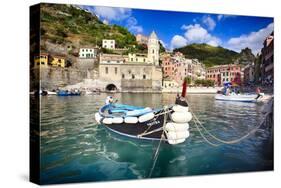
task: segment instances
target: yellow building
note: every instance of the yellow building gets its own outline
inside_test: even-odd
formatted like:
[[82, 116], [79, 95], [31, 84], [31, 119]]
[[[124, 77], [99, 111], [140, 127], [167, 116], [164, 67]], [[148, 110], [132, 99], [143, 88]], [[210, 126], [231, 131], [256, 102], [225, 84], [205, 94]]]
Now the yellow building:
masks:
[[34, 66], [35, 68], [48, 67], [48, 54], [46, 53], [40, 53], [40, 55], [34, 56]]
[[51, 65], [57, 67], [65, 67], [65, 61], [64, 57], [60, 56], [52, 56]]

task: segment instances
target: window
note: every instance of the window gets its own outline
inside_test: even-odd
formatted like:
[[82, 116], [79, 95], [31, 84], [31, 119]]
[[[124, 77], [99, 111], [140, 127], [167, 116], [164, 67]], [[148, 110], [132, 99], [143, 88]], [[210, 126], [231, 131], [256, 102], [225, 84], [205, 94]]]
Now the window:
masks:
[[105, 67], [105, 73], [108, 74], [108, 67]]
[[113, 41], [111, 41], [111, 44], [113, 44]]
[[84, 49], [82, 49], [82, 52], [84, 52]]
[[40, 63], [43, 65], [46, 63], [42, 62]]
[[116, 66], [115, 68], [115, 74], [117, 74], [117, 72], [118, 68]]
[[38, 63], [37, 61], [37, 65], [40, 65], [39, 61]]
[[145, 57], [144, 59], [144, 63], [146, 61]]
[[132, 75], [132, 79], [135, 79], [135, 75], [133, 73]]
[[138, 58], [136, 58], [137, 63], [138, 62]]
[[143, 79], [146, 79], [146, 75], [143, 75]]
[[117, 63], [120, 63], [119, 59], [118, 61], [117, 59]]
[[131, 62], [133, 62], [133, 58], [131, 58]]
[[126, 78], [125, 77], [124, 73], [123, 75], [122, 73], [122, 79]]
[[107, 62], [108, 63], [110, 63], [109, 59]]

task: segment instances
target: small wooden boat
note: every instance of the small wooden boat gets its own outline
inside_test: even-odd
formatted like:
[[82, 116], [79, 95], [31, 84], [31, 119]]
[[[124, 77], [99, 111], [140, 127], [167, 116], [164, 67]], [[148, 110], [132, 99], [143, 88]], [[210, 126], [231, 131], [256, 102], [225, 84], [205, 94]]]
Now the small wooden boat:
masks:
[[97, 113], [95, 114], [95, 118], [98, 123], [103, 125], [111, 131], [124, 136], [132, 138], [147, 140], [163, 140], [171, 144], [178, 144], [184, 142], [189, 136], [189, 126], [188, 122], [192, 119], [192, 115], [188, 110], [188, 106], [187, 102], [185, 98], [185, 92], [183, 92], [182, 97], [178, 96], [176, 100], [175, 104], [171, 105], [158, 109], [154, 109], [147, 107], [141, 107], [122, 104], [118, 104], [114, 103], [112, 97], [107, 97], [105, 105], [101, 107]]

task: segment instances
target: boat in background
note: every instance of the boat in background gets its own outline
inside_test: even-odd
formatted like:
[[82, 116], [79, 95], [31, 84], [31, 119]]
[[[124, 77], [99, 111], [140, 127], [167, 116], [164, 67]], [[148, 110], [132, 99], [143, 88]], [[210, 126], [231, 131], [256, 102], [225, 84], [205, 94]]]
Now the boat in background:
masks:
[[245, 102], [258, 102], [262, 97], [263, 96], [258, 97], [258, 95], [254, 94], [244, 95], [246, 94], [235, 94], [231, 95], [217, 94], [215, 97], [216, 100], [228, 101]]
[[65, 90], [61, 90], [57, 92], [57, 96], [80, 96], [81, 94], [81, 92], [77, 90], [78, 91], [69, 91]]

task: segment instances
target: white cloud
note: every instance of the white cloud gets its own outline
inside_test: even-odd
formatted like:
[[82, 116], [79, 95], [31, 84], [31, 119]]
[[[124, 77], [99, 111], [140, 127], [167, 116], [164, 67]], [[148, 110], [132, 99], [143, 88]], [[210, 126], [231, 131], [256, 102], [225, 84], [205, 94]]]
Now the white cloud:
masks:
[[187, 31], [185, 33], [184, 35], [187, 41], [187, 42], [192, 43], [206, 43], [213, 46], [217, 46], [221, 43], [220, 39], [216, 37], [211, 35], [208, 31], [199, 24], [196, 24], [192, 25], [187, 25], [189, 26], [183, 25], [181, 28]]
[[187, 45], [187, 41], [184, 37], [179, 35], [175, 35], [172, 39], [171, 42], [170, 47], [171, 45], [171, 49], [179, 48], [184, 46]]
[[216, 26], [216, 23], [214, 19], [210, 16], [203, 16], [202, 21], [203, 24], [207, 26], [209, 30], [213, 30]]
[[221, 14], [217, 16], [217, 20], [219, 21], [229, 18], [234, 18], [237, 16], [233, 15], [223, 15]]
[[230, 38], [227, 42], [226, 47], [236, 51], [240, 53], [241, 49], [248, 47], [248, 48], [252, 49], [252, 50], [255, 54], [259, 52], [261, 49], [263, 45], [263, 42], [268, 35], [273, 31], [274, 27], [273, 23], [271, 23], [266, 27], [261, 29], [255, 32], [252, 32], [246, 35], [242, 35], [238, 37]]
[[223, 14], [222, 16], [221, 14], [217, 16], [217, 20], [219, 21], [223, 18]]
[[131, 17], [127, 19], [127, 26], [129, 31], [136, 33], [142, 33], [143, 31], [143, 27], [139, 25], [138, 26], [138, 21], [135, 19], [137, 18]]
[[131, 16], [131, 9], [123, 8], [105, 7], [101, 7], [101, 6], [99, 7], [95, 7], [89, 11], [95, 12], [94, 13], [98, 16], [101, 17], [109, 21], [113, 20], [118, 21], [124, 20], [125, 19]]

